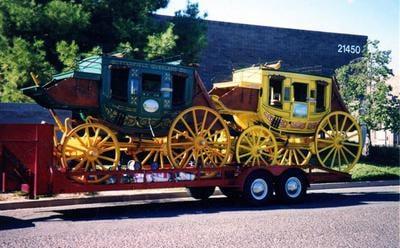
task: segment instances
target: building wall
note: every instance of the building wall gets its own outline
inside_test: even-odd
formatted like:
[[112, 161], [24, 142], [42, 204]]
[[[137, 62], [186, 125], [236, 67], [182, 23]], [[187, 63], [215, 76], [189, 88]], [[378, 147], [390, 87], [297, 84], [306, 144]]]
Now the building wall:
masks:
[[212, 82], [216, 82], [231, 79], [232, 70], [250, 66], [254, 64], [260, 64], [282, 60], [282, 69], [289, 70], [315, 73], [329, 76], [333, 75], [335, 69], [350, 62], [351, 60], [361, 56], [362, 48], [367, 43], [367, 36], [300, 30], [262, 26], [240, 24], [211, 21], [207, 21], [208, 30], [207, 34], [208, 40], [208, 44], [201, 54], [200, 66], [199, 70], [203, 80], [206, 84], [208, 88], [212, 88]]

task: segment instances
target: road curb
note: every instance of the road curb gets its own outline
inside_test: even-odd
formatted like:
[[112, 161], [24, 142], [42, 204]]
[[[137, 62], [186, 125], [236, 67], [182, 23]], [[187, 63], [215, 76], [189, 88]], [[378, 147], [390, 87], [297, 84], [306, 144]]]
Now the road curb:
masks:
[[[28, 208], [54, 207], [61, 206], [87, 204], [101, 203], [122, 202], [150, 200], [156, 200], [178, 198], [184, 198], [189, 196], [185, 189], [179, 188], [174, 191], [164, 192], [152, 192], [144, 193], [120, 194], [122, 193], [117, 191], [111, 192], [105, 192], [99, 193], [105, 195], [98, 195], [82, 197], [61, 198], [44, 198], [36, 200], [29, 200], [29, 199], [0, 202], [0, 211]], [[309, 190], [337, 189], [346, 188], [371, 187], [388, 186], [393, 186], [400, 185], [400, 180], [386, 180], [384, 181], [374, 181], [352, 182], [326, 183], [316, 184], [312, 184]], [[214, 195], [221, 195], [221, 191], [217, 190]]]

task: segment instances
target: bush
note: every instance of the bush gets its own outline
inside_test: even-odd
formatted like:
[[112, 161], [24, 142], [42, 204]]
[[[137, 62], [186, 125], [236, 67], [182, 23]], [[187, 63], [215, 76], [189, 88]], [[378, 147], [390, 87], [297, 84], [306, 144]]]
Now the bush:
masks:
[[371, 146], [369, 149], [369, 154], [367, 157], [363, 157], [361, 160], [366, 162], [375, 163], [386, 165], [391, 165], [400, 166], [400, 147], [393, 147], [375, 146]]

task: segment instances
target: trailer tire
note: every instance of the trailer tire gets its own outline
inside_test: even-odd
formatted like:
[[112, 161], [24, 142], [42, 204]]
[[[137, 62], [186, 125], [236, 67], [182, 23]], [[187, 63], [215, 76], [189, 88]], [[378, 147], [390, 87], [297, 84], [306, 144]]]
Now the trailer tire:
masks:
[[206, 200], [213, 194], [215, 190], [215, 186], [210, 186], [212, 187], [188, 187], [187, 190], [191, 197], [192, 197], [199, 200]]
[[286, 203], [292, 204], [301, 202], [304, 198], [306, 194], [307, 186], [307, 180], [305, 176], [302, 172], [297, 171], [289, 171], [283, 174], [279, 177], [277, 182], [275, 191], [278, 199]]
[[249, 175], [245, 181], [243, 189], [243, 198], [250, 204], [254, 206], [259, 206], [263, 205], [267, 203], [271, 200], [273, 193], [273, 181], [271, 176], [267, 172], [263, 171], [255, 171]]
[[223, 195], [230, 199], [239, 199], [241, 197], [241, 193], [239, 189], [238, 188], [226, 187], [219, 187], [219, 188]]

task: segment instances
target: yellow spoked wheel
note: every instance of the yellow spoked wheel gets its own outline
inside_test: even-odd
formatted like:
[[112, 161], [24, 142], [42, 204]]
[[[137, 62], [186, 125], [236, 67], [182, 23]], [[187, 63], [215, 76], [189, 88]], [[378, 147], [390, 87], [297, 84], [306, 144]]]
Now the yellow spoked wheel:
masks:
[[[73, 172], [78, 171], [90, 172], [115, 170], [118, 164], [120, 157], [120, 150], [117, 138], [110, 129], [101, 124], [95, 123], [87, 123], [78, 126], [70, 131], [64, 138], [62, 141], [61, 154], [61, 163], [64, 168]], [[98, 176], [96, 175], [84, 175], [80, 176], [74, 176], [73, 179], [79, 182], [86, 183], [99, 183], [107, 179], [109, 175]]]
[[354, 118], [346, 112], [336, 111], [338, 112], [333, 112], [324, 117], [318, 126], [315, 137], [315, 149], [317, 157], [321, 165], [336, 170], [347, 172], [353, 167], [360, 157], [362, 149], [361, 130]]
[[167, 138], [155, 138], [152, 140], [140, 140], [140, 150], [137, 151], [134, 156], [135, 160], [141, 163], [141, 165], [150, 165], [153, 163], [158, 163], [159, 167], [162, 169], [167, 167], [172, 164], [171, 163], [168, 157], [167, 152], [167, 141], [166, 143]]
[[276, 163], [277, 153], [277, 143], [273, 134], [266, 128], [262, 126], [253, 126], [246, 129], [239, 137], [237, 141], [236, 148], [236, 158], [237, 162], [242, 164], [246, 166], [270, 165]]
[[214, 110], [210, 108], [202, 106], [195, 106], [185, 110], [178, 115], [173, 122], [169, 131], [167, 142], [168, 156], [170, 160], [175, 168], [182, 168], [191, 166], [200, 167], [220, 167], [225, 165], [229, 160], [231, 143], [229, 130], [225, 122], [219, 114]]
[[284, 146], [279, 148], [278, 150], [278, 154], [277, 163], [280, 165], [285, 165], [285, 166], [289, 165], [300, 166], [307, 165], [312, 155], [311, 152], [308, 147], [303, 147], [289, 144], [288, 146]]

